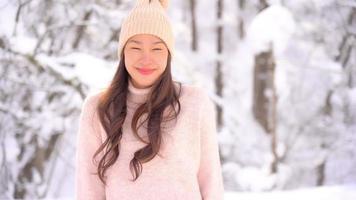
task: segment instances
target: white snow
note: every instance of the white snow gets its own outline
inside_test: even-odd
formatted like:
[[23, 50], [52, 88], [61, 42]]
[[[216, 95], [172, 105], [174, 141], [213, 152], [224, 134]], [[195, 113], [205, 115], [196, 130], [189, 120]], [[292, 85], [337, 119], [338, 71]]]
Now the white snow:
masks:
[[321, 187], [300, 189], [287, 191], [260, 192], [259, 193], [243, 192], [226, 192], [223, 200], [356, 200], [356, 185], [346, 185], [344, 186], [327, 186]]
[[[351, 200], [356, 200], [356, 172], [355, 161], [356, 127], [351, 119], [356, 117], [356, 90], [345, 86], [347, 73], [354, 72], [345, 70], [334, 57], [338, 52], [338, 42], [328, 43], [338, 40], [342, 31], [336, 28], [339, 24], [333, 21], [322, 21], [322, 17], [334, 16], [326, 8], [334, 8], [335, 0], [294, 1], [268, 0], [271, 6], [259, 13], [256, 8], [257, 1], [246, 1], [246, 8], [240, 11], [236, 1], [224, 1], [224, 11], [222, 20], [216, 20], [216, 1], [198, 1], [196, 6], [198, 45], [198, 51], [191, 51], [191, 25], [188, 1], [174, 0], [170, 8], [176, 40], [176, 53], [172, 63], [172, 72], [175, 80], [204, 88], [216, 104], [223, 107], [224, 126], [219, 130], [219, 144], [224, 161], [222, 165], [227, 200]], [[41, 180], [39, 171], [33, 171], [35, 183], [25, 183], [23, 187], [30, 188], [33, 195], [48, 189], [47, 199], [74, 199], [74, 160], [76, 129], [82, 98], [77, 91], [73, 91], [54, 81], [52, 76], [37, 72], [23, 56], [17, 56], [0, 49], [5, 62], [14, 59], [6, 78], [10, 81], [1, 87], [9, 97], [9, 102], [0, 102], [0, 110], [11, 108], [0, 120], [1, 130], [0, 135], [6, 151], [1, 152], [0, 160], [6, 159], [8, 173], [0, 170], [0, 175], [7, 174], [1, 181], [7, 189], [0, 188], [0, 198], [10, 198], [14, 191], [14, 183], [26, 162], [34, 156], [35, 148], [30, 142], [35, 133], [38, 137], [39, 147], [44, 147], [54, 132], [64, 133], [46, 165], [45, 176], [47, 184], [37, 185]], [[57, 73], [65, 80], [75, 80], [89, 88], [89, 94], [101, 90], [108, 86], [118, 66], [116, 56], [117, 40], [109, 42], [134, 1], [127, 0], [117, 9], [113, 9], [109, 1], [93, 4], [85, 2], [62, 1], [51, 10], [55, 23], [48, 26], [41, 20], [42, 16], [32, 12], [42, 5], [39, 1], [33, 1], [24, 9], [15, 30], [15, 15], [19, 1], [0, 0], [0, 38], [9, 43], [12, 50], [24, 54], [33, 54], [38, 41], [28, 22], [38, 23], [34, 27], [39, 37], [50, 29], [53, 35], [45, 40], [35, 58], [40, 64]], [[272, 47], [275, 64], [275, 83], [277, 100], [277, 153], [282, 158], [276, 174], [270, 174], [270, 165], [273, 160], [271, 149], [271, 138], [256, 121], [252, 112], [254, 64], [255, 55]], [[62, 28], [71, 24], [89, 24], [77, 50], [71, 47], [77, 27]], [[217, 60], [221, 63], [224, 84], [223, 97], [215, 95], [215, 76]], [[13, 83], [34, 88], [29, 99], [19, 99], [21, 91], [10, 91]], [[222, 53], [217, 53], [216, 25], [224, 26]], [[325, 187], [316, 187], [318, 168], [325, 161]], [[238, 20], [241, 16], [245, 22], [246, 38], [238, 38]], [[93, 8], [92, 19], [88, 22], [80, 21], [84, 9]], [[333, 91], [330, 101], [333, 110], [328, 114], [323, 114], [327, 95]], [[345, 17], [344, 8], [352, 1], [341, 1], [342, 8], [334, 20]], [[61, 97], [48, 102], [48, 92], [56, 91]], [[33, 130], [19, 131], [15, 124], [19, 121]], [[22, 159], [18, 160], [23, 143], [26, 148]], [[36, 82], [54, 83], [39, 87]], [[1, 64], [0, 73], [4, 73], [6, 65]], [[30, 102], [26, 109], [22, 109], [26, 100]], [[43, 54], [50, 50], [54, 51], [52, 55]], [[354, 66], [355, 59], [351, 58], [350, 64]], [[269, 97], [273, 91], [265, 91]], [[10, 119], [12, 115], [20, 120]], [[329, 33], [334, 27], [336, 32]], [[6, 81], [0, 79], [1, 84]]]
[[282, 53], [286, 47], [295, 29], [295, 24], [292, 13], [286, 8], [279, 5], [272, 5], [264, 10], [255, 17], [249, 27], [248, 34], [248, 40], [251, 44], [252, 48], [255, 53], [268, 50], [273, 47], [273, 52], [277, 55]]

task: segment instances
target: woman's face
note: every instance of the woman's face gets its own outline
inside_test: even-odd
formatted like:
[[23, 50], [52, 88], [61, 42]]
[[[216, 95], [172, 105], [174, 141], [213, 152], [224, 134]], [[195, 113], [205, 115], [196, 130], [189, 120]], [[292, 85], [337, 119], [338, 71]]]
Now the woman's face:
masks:
[[160, 76], [164, 71], [167, 65], [168, 55], [168, 50], [164, 42], [159, 38], [153, 35], [147, 34], [139, 34], [130, 38], [127, 42], [124, 48], [124, 60], [126, 68], [130, 76], [132, 82], [135, 87], [140, 88], [146, 88], [151, 86]]

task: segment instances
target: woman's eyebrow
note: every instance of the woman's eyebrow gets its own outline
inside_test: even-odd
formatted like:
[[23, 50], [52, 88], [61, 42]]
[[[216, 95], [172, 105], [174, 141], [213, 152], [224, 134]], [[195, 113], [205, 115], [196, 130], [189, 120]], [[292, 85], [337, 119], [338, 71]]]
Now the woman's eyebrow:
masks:
[[160, 44], [160, 43], [164, 44], [164, 42], [162, 41], [157, 41], [152, 44]]
[[127, 43], [133, 42], [131, 43], [142, 44], [140, 41], [135, 40], [131, 40]]

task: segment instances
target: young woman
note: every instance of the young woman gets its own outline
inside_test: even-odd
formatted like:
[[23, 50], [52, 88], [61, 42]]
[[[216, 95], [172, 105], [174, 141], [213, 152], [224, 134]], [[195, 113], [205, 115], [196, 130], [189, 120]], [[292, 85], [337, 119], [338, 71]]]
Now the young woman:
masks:
[[104, 91], [87, 97], [84, 102], [80, 119], [76, 160], [76, 199], [91, 200], [185, 200], [223, 200], [223, 186], [216, 131], [214, 106], [208, 95], [199, 88], [180, 84], [173, 82], [171, 72], [171, 57], [174, 53], [174, 40], [170, 24], [165, 13], [167, 2], [155, 0], [139, 0], [135, 7], [124, 21], [121, 29], [118, 52], [120, 61], [117, 71], [109, 87]]

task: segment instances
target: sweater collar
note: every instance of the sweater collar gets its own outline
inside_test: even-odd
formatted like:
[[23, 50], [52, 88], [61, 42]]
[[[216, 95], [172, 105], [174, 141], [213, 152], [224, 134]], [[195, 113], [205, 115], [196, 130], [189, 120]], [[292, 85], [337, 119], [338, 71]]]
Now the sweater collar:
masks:
[[132, 79], [129, 79], [128, 84], [128, 93], [127, 100], [128, 98], [128, 103], [141, 104], [147, 101], [148, 96], [152, 89], [152, 86], [145, 88], [138, 88], [134, 86], [131, 80]]

